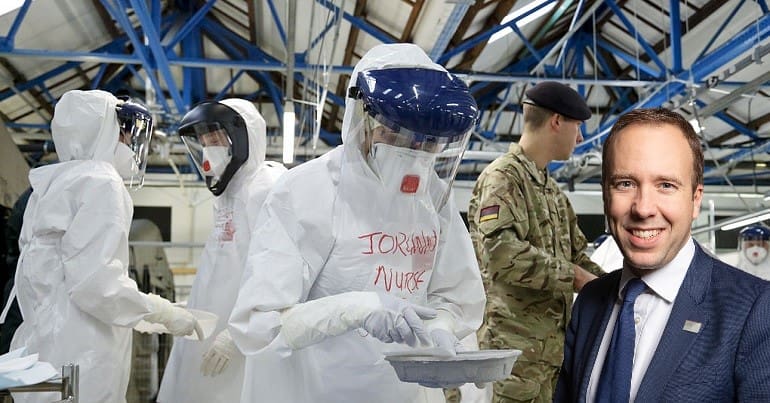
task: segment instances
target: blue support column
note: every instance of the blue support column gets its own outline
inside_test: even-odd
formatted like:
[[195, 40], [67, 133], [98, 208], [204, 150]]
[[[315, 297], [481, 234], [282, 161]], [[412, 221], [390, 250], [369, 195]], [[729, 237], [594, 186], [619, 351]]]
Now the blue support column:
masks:
[[[183, 67], [183, 102], [186, 107], [185, 111], [189, 110], [192, 105], [203, 100], [207, 97], [207, 92], [205, 76], [205, 69], [196, 67]], [[195, 25], [191, 30], [191, 35], [185, 35], [181, 42], [181, 51], [185, 56], [194, 57], [204, 57], [203, 52], [202, 37], [199, 25]]]

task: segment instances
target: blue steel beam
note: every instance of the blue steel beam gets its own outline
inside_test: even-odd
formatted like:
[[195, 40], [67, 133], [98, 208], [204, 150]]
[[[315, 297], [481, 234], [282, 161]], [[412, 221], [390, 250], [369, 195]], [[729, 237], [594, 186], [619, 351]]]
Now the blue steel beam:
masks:
[[[20, 57], [75, 62], [106, 63], [142, 65], [143, 61], [138, 56], [101, 51], [88, 52], [68, 51], [55, 51], [40, 49], [10, 49], [0, 51], [0, 56], [15, 58]], [[208, 68], [225, 68], [230, 69], [269, 72], [285, 72], [286, 67], [283, 63], [277, 62], [243, 58], [220, 59], [172, 56], [168, 57], [168, 64], [174, 66]], [[520, 69], [504, 69], [497, 73], [473, 74], [474, 81], [490, 83], [527, 81], [533, 81], [543, 77], [535, 77]], [[605, 86], [627, 86], [636, 87], [656, 82], [632, 79], [622, 80], [600, 78], [596, 80], [592, 77], [564, 77], [559, 76], [554, 78], [566, 83], [589, 81]], [[350, 74], [353, 70], [353, 66], [343, 65], [326, 66], [328, 72], [335, 74]], [[294, 71], [311, 72], [325, 66], [306, 63], [297, 63]], [[541, 52], [549, 50], [552, 45], [541, 48]], [[740, 85], [740, 82], [733, 82], [732, 85]], [[460, 75], [465, 72], [455, 72]], [[530, 62], [526, 65], [535, 65]]]
[[0, 46], [5, 48], [14, 46], [15, 38], [17, 32], [21, 25], [32, 2], [32, 0], [25, 0], [25, 1], [20, 8], [18, 13], [13, 22], [6, 36], [0, 40]]
[[[228, 30], [215, 22], [204, 19], [201, 24], [202, 28], [206, 31], [210, 40], [214, 43], [228, 55], [233, 58], [256, 60], [260, 58], [265, 59], [270, 59], [270, 63], [275, 63], [280, 64], [276, 60], [231, 31]], [[278, 116], [282, 116], [283, 108], [283, 94], [277, 87], [271, 78], [262, 71], [249, 71], [249, 75], [257, 81], [263, 89], [265, 89], [270, 96], [276, 110]], [[239, 49], [245, 49], [246, 53], [245, 56]]]
[[[673, 97], [683, 94], [687, 89], [687, 81], [699, 82], [736, 59], [737, 57], [761, 43], [770, 37], [770, 14], [766, 14], [743, 29], [716, 49], [701, 59], [693, 62], [691, 70], [681, 73], [665, 84], [657, 88], [651, 95], [626, 109], [622, 113], [639, 108], [658, 107]], [[580, 155], [593, 150], [603, 142], [617, 118], [613, 118], [602, 125], [592, 136], [587, 136], [585, 141], [577, 146], [575, 150], [575, 155]], [[563, 166], [563, 162], [550, 164], [549, 168], [554, 172]], [[734, 153], [734, 158], [741, 158], [742, 152]]]
[[447, 51], [438, 59], [437, 63], [443, 64], [447, 62], [454, 56], [472, 48], [481, 43], [488, 40], [494, 34], [506, 28], [509, 28], [516, 24], [521, 20], [536, 12], [546, 6], [556, 1], [557, 0], [548, 0], [550, 1], [545, 1], [534, 8], [504, 24], [500, 24], [485, 31], [478, 33], [462, 43]]
[[162, 45], [167, 49], [171, 49], [175, 46], [197, 28], [202, 20], [217, 1], [218, 0], [209, 0], [204, 6], [197, 10], [193, 16], [189, 18], [179, 30], [173, 38]]
[[759, 139], [757, 133], [752, 130], [736, 120], [732, 118], [723, 112], [718, 112], [713, 115], [729, 125], [733, 128], [740, 133], [749, 137], [755, 140]]
[[[394, 43], [399, 41], [396, 38], [389, 34], [363, 20], [343, 11], [343, 18], [351, 23], [352, 26], [361, 30], [367, 33], [376, 39], [383, 43]], [[340, 11], [339, 7], [329, 0], [316, 0], [316, 2], [331, 10], [336, 13]]]
[[157, 100], [166, 112], [170, 112], [169, 106], [163, 94], [163, 90], [154, 74], [155, 68], [149, 55], [144, 52], [145, 48], [144, 44], [139, 38], [137, 34], [124, 11], [126, 7], [121, 0], [116, 0], [121, 9], [120, 12], [110, 4], [108, 0], [101, 0], [102, 4], [108, 12], [118, 23], [125, 31], [134, 47], [134, 55], [140, 60], [151, 83], [156, 90]]
[[[729, 125], [733, 128], [740, 133], [752, 138], [752, 139], [756, 140], [759, 138], [756, 132], [747, 127], [743, 124], [732, 118], [725, 113], [720, 111], [713, 114], [713, 115]], [[707, 104], [700, 100], [696, 99], [695, 102], [696, 104], [701, 110], [707, 106]]]
[[515, 23], [510, 27], [519, 38], [532, 55], [534, 55], [538, 62], [542, 61], [543, 57], [540, 53], [535, 47], [526, 37], [521, 31]]
[[271, 15], [275, 23], [281, 39], [284, 46], [286, 46], [287, 42], [287, 37], [284, 28], [277, 10], [273, 1], [274, 0], [267, 0], [267, 4], [268, 4]]
[[306, 55], [313, 49], [317, 46], [319, 42], [323, 40], [323, 39], [330, 29], [334, 27], [338, 22], [341, 17], [338, 12], [333, 13], [334, 17], [326, 23], [324, 27], [314, 39], [310, 42], [311, 44], [303, 54]]
[[[159, 29], [155, 25], [153, 20], [147, 9], [144, 0], [129, 0], [134, 9], [135, 13], [142, 25], [151, 51], [155, 59], [155, 66], [163, 78], [168, 89], [168, 93], [176, 105], [177, 112], [181, 114], [189, 108], [189, 105], [185, 105], [182, 99], [181, 95], [169, 66], [165, 50], [161, 47]], [[162, 95], [162, 88], [157, 85], [156, 90]], [[123, 0], [117, 0], [122, 3]]]
[[745, 2], [745, 0], [741, 0], [737, 6], [733, 8], [731, 12], [726, 19], [725, 18], [719, 28], [715, 31], [711, 38], [704, 47], [696, 59], [700, 59], [704, 55], [707, 53], [711, 46], [721, 35], [724, 30], [732, 20], [737, 13]]
[[429, 54], [430, 59], [436, 62], [445, 50], [449, 42], [456, 32], [459, 25], [473, 2], [470, 0], [462, 0], [456, 2], [434, 45]]
[[649, 66], [634, 55], [631, 55], [620, 49], [603, 39], [597, 39], [597, 45], [602, 48], [610, 52], [617, 57], [632, 66], [637, 67], [640, 72], [645, 74], [650, 77], [659, 78], [665, 77], [665, 69], [661, 70], [656, 70]]
[[[214, 100], [218, 101], [224, 98], [227, 94], [227, 93], [237, 81], [243, 74], [245, 70], [240, 70], [230, 79], [226, 85], [224, 85], [217, 95], [214, 98]], [[262, 92], [261, 90], [257, 92]]]
[[660, 59], [654, 50], [641, 35], [636, 29], [634, 25], [627, 18], [621, 9], [615, 2], [615, 0], [605, 0], [604, 2], [622, 22], [625, 27], [638, 44], [642, 46], [648, 56], [662, 71], [666, 71], [666, 66]]

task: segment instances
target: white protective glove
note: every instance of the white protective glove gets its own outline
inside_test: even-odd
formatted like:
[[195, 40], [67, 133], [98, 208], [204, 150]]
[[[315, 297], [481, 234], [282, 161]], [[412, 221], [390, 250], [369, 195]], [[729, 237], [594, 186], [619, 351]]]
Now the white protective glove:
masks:
[[205, 376], [215, 377], [223, 372], [227, 367], [232, 358], [237, 354], [240, 354], [228, 330], [224, 328], [216, 337], [213, 343], [207, 351], [202, 355], [201, 373]]
[[171, 334], [178, 337], [190, 335], [195, 332], [199, 340], [203, 340], [203, 332], [195, 317], [185, 309], [174, 306], [171, 302], [155, 294], [146, 294], [146, 300], [151, 312], [143, 318], [146, 322], [163, 324]]
[[421, 318], [426, 319], [435, 317], [436, 313], [433, 309], [413, 304], [405, 300], [388, 295], [383, 295], [373, 292], [348, 292], [321, 298], [292, 306], [281, 313], [281, 335], [289, 347], [296, 350], [320, 342], [329, 337], [336, 336], [357, 328], [363, 328], [375, 337], [387, 343], [394, 342], [405, 343], [416, 347], [418, 340], [430, 345], [430, 337]]
[[454, 357], [458, 351], [464, 351], [465, 349], [454, 333], [454, 320], [451, 314], [444, 310], [438, 309], [436, 318], [426, 321], [426, 325], [430, 334], [433, 347], [437, 348], [436, 355], [444, 357]]
[[417, 305], [403, 299], [387, 294], [378, 294], [380, 306], [374, 310], [365, 318], [361, 327], [374, 337], [386, 343], [396, 342], [416, 347], [419, 341], [423, 344], [430, 344], [431, 339], [421, 318], [432, 318], [437, 315], [434, 309]]

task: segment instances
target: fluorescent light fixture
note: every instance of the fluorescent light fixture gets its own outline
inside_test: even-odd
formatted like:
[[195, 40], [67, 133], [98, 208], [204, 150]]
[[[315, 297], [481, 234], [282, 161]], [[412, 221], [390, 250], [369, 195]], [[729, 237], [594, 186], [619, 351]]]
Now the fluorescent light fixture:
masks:
[[770, 209], [765, 209], [757, 212], [734, 218], [722, 223], [720, 229], [724, 231], [730, 230], [765, 220], [770, 219]]
[[294, 155], [295, 117], [294, 107], [292, 102], [288, 101], [285, 106], [283, 116], [283, 155], [282, 159], [284, 164], [290, 164], [294, 162]]
[[698, 123], [700, 122], [696, 119], [694, 118], [690, 120], [689, 121], [690, 125], [691, 125], [697, 134], [701, 133], [705, 128]]
[[[544, 15], [550, 11], [556, 6], [557, 2], [552, 0], [536, 0], [510, 13], [502, 20], [500, 25], [503, 25], [511, 21], [516, 19], [530, 11], [550, 1], [550, 3], [516, 22], [517, 27], [520, 29]], [[509, 26], [492, 35], [487, 43], [491, 43], [500, 39], [514, 32]]]
[[23, 4], [25, 0], [3, 0], [0, 4], [0, 15], [4, 15], [13, 11], [20, 8]]

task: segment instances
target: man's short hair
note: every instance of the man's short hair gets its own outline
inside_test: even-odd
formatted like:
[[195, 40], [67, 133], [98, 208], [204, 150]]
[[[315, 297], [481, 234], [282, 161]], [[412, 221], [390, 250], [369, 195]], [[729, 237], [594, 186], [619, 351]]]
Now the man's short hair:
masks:
[[609, 162], [613, 156], [613, 146], [618, 133], [631, 126], [642, 125], [657, 127], [668, 124], [678, 128], [689, 144], [693, 158], [693, 190], [704, 182], [704, 157], [700, 139], [691, 124], [678, 113], [662, 108], [650, 108], [646, 109], [636, 109], [621, 116], [613, 126], [603, 145], [602, 158], [602, 188], [607, 189], [610, 172]]

